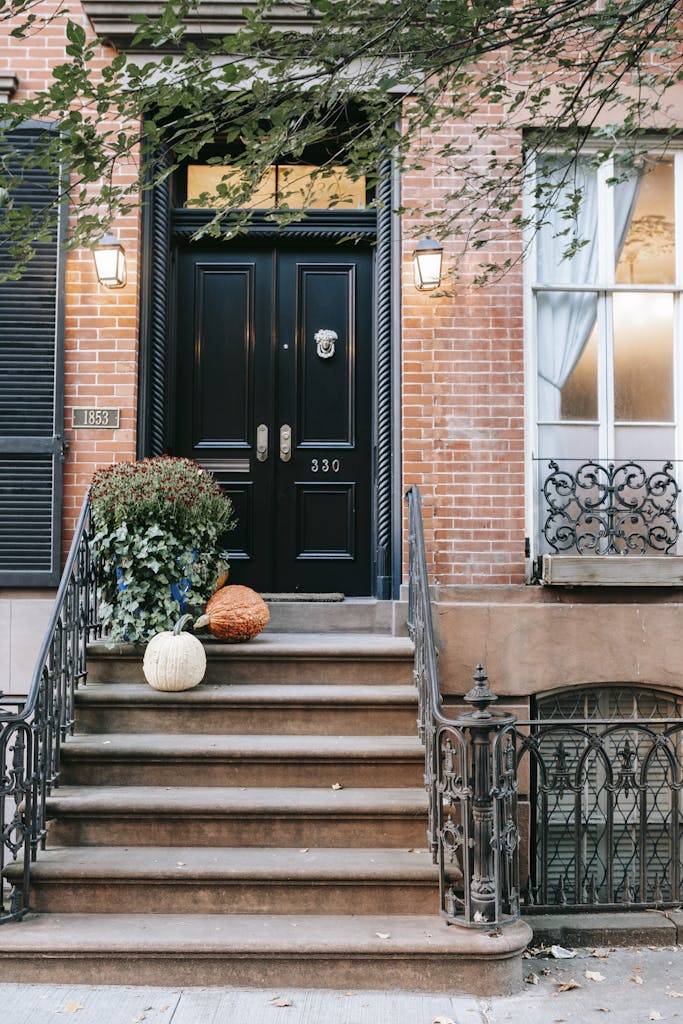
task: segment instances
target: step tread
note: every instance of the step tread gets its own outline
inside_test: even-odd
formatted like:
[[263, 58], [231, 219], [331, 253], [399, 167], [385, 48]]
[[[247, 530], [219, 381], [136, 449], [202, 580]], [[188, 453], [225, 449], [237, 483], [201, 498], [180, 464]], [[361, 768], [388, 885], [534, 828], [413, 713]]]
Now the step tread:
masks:
[[287, 957], [309, 955], [327, 957], [355, 955], [388, 958], [398, 956], [475, 954], [496, 957], [520, 953], [530, 939], [531, 931], [524, 922], [491, 931], [451, 927], [435, 916], [409, 915], [336, 916], [322, 915], [243, 915], [202, 914], [198, 915], [142, 914], [29, 914], [20, 927], [0, 929], [0, 956], [28, 955], [72, 958], [80, 954], [87, 957], [108, 952], [114, 956], [176, 953], [197, 958], [231, 952], [243, 958], [267, 954]]
[[129, 759], [149, 761], [160, 758], [201, 758], [206, 760], [237, 759], [273, 759], [299, 760], [327, 758], [354, 760], [408, 758], [422, 760], [424, 749], [416, 737], [388, 735], [375, 736], [222, 734], [142, 734], [112, 733], [108, 734], [75, 734], [62, 746], [61, 755], [64, 761]]
[[175, 704], [228, 704], [247, 705], [270, 704], [294, 706], [396, 705], [417, 705], [417, 690], [411, 685], [336, 684], [332, 685], [306, 684], [272, 684], [248, 683], [202, 684], [194, 689], [176, 692], [160, 692], [143, 683], [115, 682], [92, 682], [78, 689], [75, 695], [76, 703], [101, 704], [152, 704], [161, 706]]
[[[319, 848], [313, 849], [233, 847], [65, 847], [44, 850], [31, 868], [31, 881], [102, 880], [110, 882], [171, 880], [187, 884], [208, 880], [216, 880], [240, 882], [259, 879], [285, 884], [313, 880], [369, 881], [392, 885], [413, 881], [438, 882], [437, 870], [426, 850], [386, 848]], [[22, 871], [22, 864], [9, 865], [8, 877]]]
[[[202, 637], [208, 659], [223, 660], [299, 658], [321, 660], [358, 658], [412, 660], [414, 652], [413, 643], [408, 637], [369, 633], [275, 633], [264, 632], [247, 643], [229, 644]], [[139, 645], [124, 643], [109, 644], [107, 639], [90, 641], [88, 645], [88, 657], [106, 659], [139, 659], [143, 648]]]
[[426, 813], [428, 796], [420, 788], [354, 788], [334, 790], [329, 785], [323, 788], [273, 787], [154, 787], [132, 786], [100, 787], [64, 786], [54, 791], [47, 801], [48, 816], [71, 814], [86, 815], [96, 813], [108, 815], [127, 813], [182, 813], [210, 817], [219, 814], [239, 813], [243, 815], [261, 815], [268, 813], [278, 816], [304, 814], [354, 814], [369, 815], [396, 813], [413, 815]]

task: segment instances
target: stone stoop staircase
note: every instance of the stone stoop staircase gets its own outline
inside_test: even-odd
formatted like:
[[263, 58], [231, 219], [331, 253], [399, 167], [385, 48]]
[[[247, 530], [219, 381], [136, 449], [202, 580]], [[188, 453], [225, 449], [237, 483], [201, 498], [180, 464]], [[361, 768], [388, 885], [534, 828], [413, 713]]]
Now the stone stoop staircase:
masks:
[[[17, 982], [344, 987], [458, 990], [487, 994], [519, 988], [526, 925], [491, 934], [447, 926], [438, 915], [438, 877], [426, 850], [426, 796], [422, 787], [424, 753], [416, 735], [416, 696], [412, 681], [412, 644], [403, 636], [391, 635], [378, 602], [348, 602], [326, 606], [273, 606], [273, 627], [247, 645], [207, 644], [208, 674], [199, 688], [175, 694], [154, 692], [143, 680], [139, 651], [92, 644], [87, 685], [77, 692], [77, 733], [63, 745], [62, 782], [49, 799], [48, 846], [32, 868], [32, 913], [24, 922], [0, 928], [0, 980]], [[310, 633], [290, 632], [293, 622], [318, 630]]]

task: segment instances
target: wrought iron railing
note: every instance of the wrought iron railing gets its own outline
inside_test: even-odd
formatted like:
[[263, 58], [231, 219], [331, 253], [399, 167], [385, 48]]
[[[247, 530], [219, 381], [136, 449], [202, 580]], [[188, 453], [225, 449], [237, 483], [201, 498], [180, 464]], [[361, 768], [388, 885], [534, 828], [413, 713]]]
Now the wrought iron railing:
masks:
[[[489, 706], [496, 698], [488, 687], [485, 672], [478, 665], [474, 686], [463, 699], [474, 708], [452, 719], [445, 714], [440, 693], [427, 570], [420, 495], [417, 486], [407, 492], [408, 512], [409, 569], [408, 628], [415, 647], [414, 677], [418, 692], [418, 731], [425, 748], [425, 786], [428, 796], [428, 843], [434, 861], [439, 867], [440, 912], [449, 922], [474, 927], [489, 927], [515, 921], [519, 916], [517, 793], [514, 734], [504, 731], [514, 723], [513, 716], [492, 712]], [[499, 742], [505, 733], [506, 743]]]
[[[91, 546], [92, 536], [89, 496], [86, 496], [78, 521], [74, 537], [36, 664], [28, 696], [24, 701], [0, 696], [0, 764], [4, 769], [0, 781], [0, 923], [21, 919], [29, 910], [30, 866], [46, 841], [46, 798], [59, 780], [61, 743], [74, 729], [74, 692], [86, 678], [86, 648], [89, 637], [99, 635], [95, 557]], [[21, 880], [5, 888], [5, 867], [10, 860], [21, 862]]]
[[548, 697], [539, 702], [539, 717], [512, 727], [518, 763], [530, 781], [531, 814], [529, 880], [524, 893], [525, 912], [534, 909], [641, 909], [679, 905], [682, 897], [683, 811], [683, 718], [672, 697], [626, 686], [569, 691], [560, 698]]
[[645, 555], [649, 553], [669, 553], [674, 549], [681, 531], [677, 516], [677, 506], [680, 490], [673, 473], [673, 463], [666, 462], [650, 468], [633, 461], [603, 464], [589, 459], [572, 469], [550, 460], [548, 464], [549, 473], [543, 481], [542, 491], [546, 504], [542, 533], [553, 552], [604, 555]]

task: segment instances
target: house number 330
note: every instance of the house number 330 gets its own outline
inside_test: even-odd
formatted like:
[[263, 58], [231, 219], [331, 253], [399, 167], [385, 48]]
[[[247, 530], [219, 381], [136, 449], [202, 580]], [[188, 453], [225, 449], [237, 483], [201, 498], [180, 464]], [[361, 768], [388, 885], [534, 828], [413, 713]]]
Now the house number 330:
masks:
[[326, 459], [319, 459], [315, 458], [311, 460], [311, 473], [338, 473], [340, 470], [340, 461], [337, 459], [332, 460]]

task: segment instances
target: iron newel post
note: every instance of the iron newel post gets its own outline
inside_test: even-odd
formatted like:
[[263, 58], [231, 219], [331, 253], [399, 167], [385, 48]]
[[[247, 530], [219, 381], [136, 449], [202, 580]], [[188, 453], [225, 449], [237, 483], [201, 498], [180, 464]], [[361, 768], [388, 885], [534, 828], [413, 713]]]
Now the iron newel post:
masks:
[[469, 918], [472, 923], [484, 923], [498, 920], [502, 897], [500, 871], [496, 861], [495, 850], [499, 846], [494, 817], [494, 794], [497, 781], [494, 777], [493, 746], [497, 733], [515, 720], [513, 715], [491, 712], [490, 705], [498, 699], [490, 688], [482, 665], [478, 665], [474, 677], [475, 684], [463, 698], [474, 710], [462, 713], [458, 718], [458, 724], [471, 735], [471, 755], [470, 772], [472, 799], [471, 808], [472, 821], [469, 899]]

